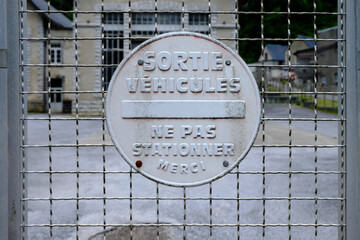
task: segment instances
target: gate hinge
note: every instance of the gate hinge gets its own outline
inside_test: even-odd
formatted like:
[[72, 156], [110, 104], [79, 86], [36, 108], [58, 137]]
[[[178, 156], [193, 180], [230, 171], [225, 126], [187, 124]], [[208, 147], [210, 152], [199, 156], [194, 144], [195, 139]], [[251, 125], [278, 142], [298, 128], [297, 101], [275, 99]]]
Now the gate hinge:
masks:
[[7, 64], [8, 60], [7, 55], [7, 49], [0, 49], [0, 68], [7, 68]]

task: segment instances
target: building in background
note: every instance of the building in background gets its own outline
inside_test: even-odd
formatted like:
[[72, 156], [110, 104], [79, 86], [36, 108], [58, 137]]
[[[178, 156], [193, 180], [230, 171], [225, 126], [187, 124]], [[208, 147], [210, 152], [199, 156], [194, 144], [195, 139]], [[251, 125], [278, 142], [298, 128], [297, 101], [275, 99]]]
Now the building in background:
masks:
[[[44, 0], [28, 0], [27, 25], [26, 38], [31, 39], [25, 42], [25, 67], [26, 89], [32, 94], [27, 94], [29, 111], [46, 112], [50, 106], [52, 112], [95, 114], [101, 114], [103, 109], [103, 97], [108, 87], [113, 73], [120, 62], [137, 46], [142, 42], [152, 37], [163, 33], [175, 31], [187, 31], [201, 33], [219, 39], [232, 48], [236, 50], [236, 43], [235, 38], [239, 29], [235, 14], [222, 14], [217, 11], [232, 11], [235, 7], [237, 0], [212, 1], [210, 6], [208, 0], [164, 0], [155, 2], [151, 0], [96, 0], [78, 1], [72, 22], [61, 13], [47, 13], [48, 3]], [[298, 39], [292, 42], [288, 51], [288, 45], [266, 44], [264, 51], [264, 64], [274, 66], [264, 68], [264, 78], [267, 85], [272, 85], [281, 89], [281, 80], [287, 80], [289, 76], [289, 70], [281, 65], [289, 65], [288, 59], [291, 66], [300, 65], [314, 65], [314, 49], [315, 39], [298, 35]], [[317, 65], [337, 65], [337, 27], [324, 30], [318, 31], [317, 52]], [[294, 89], [309, 91], [314, 88], [314, 67], [293, 67], [290, 72]], [[318, 86], [320, 91], [337, 91], [338, 68], [318, 68], [317, 75]], [[258, 83], [262, 80], [262, 72], [261, 67], [253, 67], [255, 77]], [[262, 56], [259, 60], [255, 65], [262, 64]], [[238, 6], [244, 3], [238, 0]], [[49, 10], [56, 10], [51, 5]], [[43, 69], [43, 65], [51, 67]]]
[[[117, 66], [130, 52], [133, 49], [145, 40], [160, 34], [175, 31], [187, 31], [205, 34], [221, 40], [229, 46], [235, 49], [235, 41], [225, 39], [235, 39], [237, 32], [235, 14], [209, 14], [209, 2], [202, 0], [187, 1], [175, 0], [151, 1], [105, 0], [103, 6], [100, 0], [90, 0], [86, 1], [79, 1], [78, 6], [78, 11], [98, 12], [89, 14], [81, 13], [77, 14], [78, 38], [93, 38], [96, 40], [80, 40], [76, 42], [78, 51], [79, 64], [82, 64], [94, 67], [82, 67], [78, 69], [78, 74], [77, 79], [81, 91], [90, 91], [101, 92], [102, 89], [107, 90], [111, 77]], [[78, 108], [80, 112], [97, 114], [101, 113], [102, 107], [102, 93], [92, 94], [80, 94]], [[211, 11], [229, 11], [234, 9], [235, 5], [235, 0], [226, 0], [222, 1], [212, 1], [211, 6]], [[108, 12], [102, 14], [102, 10]], [[102, 70], [101, 65], [105, 66]], [[157, 11], [155, 15], [155, 8]]]
[[[315, 50], [315, 39], [306, 38], [310, 40], [303, 42], [302, 47], [300, 47], [301, 43], [298, 41], [294, 41], [291, 46], [290, 50], [292, 54], [291, 63], [293, 65], [328, 65], [337, 66], [337, 27], [334, 27], [318, 31], [317, 39], [319, 39], [316, 43], [316, 53]], [[316, 76], [318, 84], [318, 89], [321, 91], [337, 91], [338, 68], [324, 68], [318, 67], [317, 69]], [[307, 91], [314, 89], [315, 77], [315, 73], [314, 68], [310, 67], [304, 68], [299, 67], [295, 69], [296, 75], [296, 81], [294, 82], [295, 86]], [[315, 63], [315, 53], [317, 57], [317, 61]]]
[[[265, 72], [266, 76], [265, 79], [268, 81], [277, 81], [270, 84], [277, 84], [283, 77], [283, 72], [284, 72], [282, 67], [275, 67], [280, 65], [284, 65], [285, 59], [285, 52], [287, 51], [288, 47], [287, 45], [269, 44], [265, 46], [264, 53], [264, 65], [274, 65], [274, 67], [267, 67]], [[260, 55], [259, 62], [262, 62], [262, 58]]]
[[[73, 82], [74, 70], [70, 67], [63, 67], [67, 64], [73, 64], [74, 54], [72, 41], [61, 40], [64, 38], [71, 38], [73, 35], [73, 23], [61, 13], [53, 13], [49, 14], [45, 12], [31, 12], [27, 13], [27, 20], [26, 37], [33, 39], [30, 41], [26, 41], [24, 61], [25, 65], [26, 90], [33, 93], [27, 95], [28, 101], [28, 110], [39, 112], [47, 111], [50, 104], [52, 112], [70, 112], [73, 95], [60, 93], [44, 94], [44, 91], [48, 91], [50, 85], [51, 91], [58, 92], [73, 89]], [[48, 11], [48, 4], [43, 0], [29, 0], [27, 3], [27, 9], [33, 11], [35, 10]], [[42, 65], [51, 65], [48, 71]], [[51, 7], [50, 10], [56, 10]], [[50, 40], [46, 39], [50, 36]], [[50, 23], [48, 20], [50, 16]]]
[[[156, 2], [149, 0], [136, 1], [120, 0], [96, 0], [78, 1], [72, 22], [61, 13], [48, 13], [48, 3], [44, 0], [28, 0], [28, 10], [41, 10], [41, 12], [27, 12], [27, 38], [31, 39], [26, 47], [28, 52], [25, 60], [26, 66], [27, 90], [33, 93], [28, 95], [28, 111], [47, 112], [50, 106], [52, 112], [79, 113], [99, 115], [103, 111], [103, 91], [107, 89], [113, 73], [118, 65], [134, 48], [147, 39], [163, 33], [178, 31], [187, 31], [201, 33], [219, 39], [232, 48], [236, 48], [234, 39], [237, 33], [237, 27], [235, 14], [223, 14], [209, 13], [209, 8], [213, 11], [232, 11], [235, 6], [235, 0], [213, 1], [210, 6], [207, 0], [184, 1], [180, 0], [165, 0]], [[43, 69], [43, 65], [51, 67]], [[50, 6], [51, 11], [57, 10]], [[46, 93], [50, 90], [51, 94]]]
[[285, 74], [284, 68], [280, 65], [284, 65], [285, 61], [285, 53], [288, 49], [288, 45], [272, 44], [267, 44], [264, 49], [264, 54], [259, 56], [258, 62], [250, 64], [248, 65], [256, 65], [258, 66], [264, 64], [265, 68], [259, 67], [251, 67], [252, 71], [257, 82], [260, 87], [261, 83], [263, 77], [268, 87], [270, 85], [276, 88], [280, 85], [280, 80], [284, 78], [284, 72]]
[[[264, 53], [264, 64], [279, 65], [283, 65], [285, 62], [285, 52], [288, 48], [288, 46], [286, 45], [272, 44], [268, 44], [265, 46]], [[260, 63], [262, 61], [262, 57], [260, 57], [259, 60]]]
[[[299, 36], [290, 44], [290, 48], [286, 45], [279, 45], [269, 44], [264, 47], [264, 55], [259, 57], [258, 62], [249, 65], [254, 65], [258, 67], [250, 67], [259, 86], [263, 78], [267, 87], [271, 86], [276, 90], [288, 90], [288, 80], [290, 76], [293, 91], [313, 91], [316, 77], [318, 83], [317, 87], [319, 91], [328, 91], [332, 92], [337, 91], [338, 73], [337, 62], [337, 27], [333, 27], [318, 31], [316, 45], [316, 53], [315, 50], [315, 39], [309, 37]], [[314, 70], [316, 65], [318, 65], [316, 73]], [[333, 67], [320, 67], [329, 65]], [[315, 53], [317, 58], [315, 63]], [[267, 67], [262, 68], [262, 64]]]

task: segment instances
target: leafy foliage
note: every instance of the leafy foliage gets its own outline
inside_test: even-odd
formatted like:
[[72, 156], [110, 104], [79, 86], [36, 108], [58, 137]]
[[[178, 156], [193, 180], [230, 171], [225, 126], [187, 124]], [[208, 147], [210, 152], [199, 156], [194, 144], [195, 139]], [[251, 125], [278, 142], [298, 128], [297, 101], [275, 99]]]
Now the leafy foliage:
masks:
[[[314, 24], [315, 22], [318, 30], [336, 26], [337, 22], [337, 16], [330, 14], [319, 14], [315, 15], [311, 14], [314, 10], [314, 1], [316, 4], [316, 12], [337, 12], [337, 2], [336, 0], [292, 0], [290, 7], [291, 14], [288, 14], [288, 1], [284, 0], [264, 0], [263, 29], [264, 38], [280, 38], [285, 39], [289, 37], [291, 38], [295, 38], [299, 35], [314, 37]], [[248, 13], [244, 14], [239, 14], [239, 23], [240, 27], [239, 34], [239, 38], [257, 38], [260, 40], [244, 40], [239, 42], [239, 54], [243, 57], [245, 61], [249, 63], [258, 61], [261, 51], [261, 23], [261, 15], [257, 14], [261, 11], [261, 5], [260, 0], [249, 0], [240, 10]], [[271, 43], [288, 45], [288, 41], [265, 41], [264, 45]], [[250, 14], [249, 14], [253, 11], [258, 13]], [[290, 31], [290, 37], [288, 32], [288, 28]], [[306, 14], [299, 14], [302, 12]], [[276, 12], [272, 14], [271, 12]]]
[[[64, 10], [66, 11], [73, 10], [73, 0], [48, 0], [52, 6], [59, 10]], [[71, 20], [73, 19], [73, 14], [71, 13], [65, 13], [64, 15]]]

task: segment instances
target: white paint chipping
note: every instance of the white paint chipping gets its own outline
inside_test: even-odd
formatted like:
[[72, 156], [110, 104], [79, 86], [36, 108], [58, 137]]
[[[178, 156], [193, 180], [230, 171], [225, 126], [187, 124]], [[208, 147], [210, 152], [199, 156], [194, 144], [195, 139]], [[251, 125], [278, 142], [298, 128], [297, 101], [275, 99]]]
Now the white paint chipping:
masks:
[[226, 119], [235, 118], [240, 119], [245, 117], [245, 100], [171, 100], [123, 100], [121, 104], [122, 106], [122, 118], [179, 118], [200, 119], [204, 118], [221, 119]]

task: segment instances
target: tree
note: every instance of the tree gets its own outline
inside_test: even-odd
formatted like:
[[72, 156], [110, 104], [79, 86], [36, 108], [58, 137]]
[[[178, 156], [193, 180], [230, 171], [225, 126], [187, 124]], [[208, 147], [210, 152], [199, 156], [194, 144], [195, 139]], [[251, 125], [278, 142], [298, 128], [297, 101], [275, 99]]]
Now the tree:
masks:
[[[48, 0], [52, 6], [59, 10], [62, 10], [69, 11], [73, 10], [73, 0]], [[71, 20], [73, 19], [73, 14], [71, 13], [64, 13], [65, 16]]]

